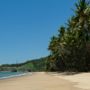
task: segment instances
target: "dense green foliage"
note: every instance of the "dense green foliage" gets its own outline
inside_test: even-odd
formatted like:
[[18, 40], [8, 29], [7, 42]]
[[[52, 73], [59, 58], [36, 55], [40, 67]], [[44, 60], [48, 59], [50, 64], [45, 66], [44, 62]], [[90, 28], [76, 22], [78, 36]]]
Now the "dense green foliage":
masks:
[[47, 65], [47, 70], [56, 71], [56, 70], [59, 71], [89, 71], [90, 69], [90, 3], [89, 5], [88, 1], [84, 0], [79, 0], [78, 3], [75, 4], [76, 8], [75, 13], [68, 21], [67, 25], [64, 28], [63, 26], [60, 28], [58, 33], [60, 33], [57, 36], [53, 36], [51, 39], [51, 41], [48, 49], [50, 50], [50, 53], [51, 51], [49, 58], [48, 56]]
[[33, 60], [30, 60], [24, 63], [16, 64], [9, 64], [1, 65], [0, 67], [0, 71], [10, 71], [14, 72], [19, 71], [27, 72], [28, 70], [28, 72], [33, 71], [45, 71], [45, 69], [46, 57], [42, 58]]
[[28, 61], [22, 65], [17, 69], [21, 70], [25, 70], [26, 68], [26, 70], [37, 71], [45, 71], [45, 65], [46, 61], [45, 58], [40, 58], [40, 59], [29, 61]]

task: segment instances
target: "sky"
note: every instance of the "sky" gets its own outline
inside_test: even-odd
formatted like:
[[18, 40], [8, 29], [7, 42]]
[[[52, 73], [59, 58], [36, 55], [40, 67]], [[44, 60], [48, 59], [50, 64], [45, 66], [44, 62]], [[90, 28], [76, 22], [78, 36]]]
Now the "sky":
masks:
[[72, 9], [74, 8], [74, 2], [75, 4], [76, 0], [0, 0], [0, 64], [8, 64], [26, 62], [24, 61], [40, 58], [49, 55], [48, 47], [50, 39], [52, 36], [57, 34], [57, 32], [61, 25], [65, 25], [66, 22], [70, 17], [73, 13]]

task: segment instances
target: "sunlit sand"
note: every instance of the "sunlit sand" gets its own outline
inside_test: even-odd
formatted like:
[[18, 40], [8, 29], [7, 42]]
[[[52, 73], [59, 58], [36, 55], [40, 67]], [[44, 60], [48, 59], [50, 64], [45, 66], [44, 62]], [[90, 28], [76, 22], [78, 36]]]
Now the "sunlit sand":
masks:
[[58, 76], [59, 77], [57, 74], [58, 77], [57, 77], [53, 75], [51, 74], [53, 73], [49, 74], [44, 72], [39, 72], [35, 73], [31, 74], [33, 75], [28, 75], [20, 77], [13, 78], [2, 80], [0, 80], [0, 90], [84, 90], [76, 87], [75, 88], [75, 83], [74, 83], [70, 81], [66, 80], [66, 77], [64, 80], [64, 76], [62, 79], [62, 75], [59, 79]]

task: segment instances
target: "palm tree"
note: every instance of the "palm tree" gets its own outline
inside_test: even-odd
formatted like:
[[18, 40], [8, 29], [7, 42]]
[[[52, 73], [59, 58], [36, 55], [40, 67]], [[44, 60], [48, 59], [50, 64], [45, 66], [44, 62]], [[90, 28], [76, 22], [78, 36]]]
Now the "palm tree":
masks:
[[56, 36], [52, 37], [49, 47], [49, 49], [51, 52], [50, 58], [49, 59], [54, 62], [51, 65], [52, 68], [54, 65], [54, 68], [60, 70], [61, 67], [60, 66], [61, 64], [59, 63], [63, 62], [62, 65], [64, 65], [65, 69], [68, 70], [79, 70], [77, 71], [87, 70], [87, 66], [90, 67], [88, 63], [89, 62], [90, 62], [89, 58], [90, 54], [87, 54], [87, 48], [86, 50], [87, 42], [90, 40], [88, 39], [90, 34], [89, 35], [90, 27], [90, 5], [85, 1], [87, 0], [79, 0], [79, 2], [75, 4], [76, 6], [75, 15], [70, 18], [72, 19], [68, 20], [67, 27], [62, 27], [60, 28], [58, 36]]

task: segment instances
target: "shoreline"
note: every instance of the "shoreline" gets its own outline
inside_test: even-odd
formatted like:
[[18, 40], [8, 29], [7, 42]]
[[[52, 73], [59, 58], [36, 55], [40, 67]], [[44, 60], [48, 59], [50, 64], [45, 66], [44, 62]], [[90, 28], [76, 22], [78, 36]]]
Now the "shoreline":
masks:
[[0, 80], [6, 80], [7, 79], [19, 77], [28, 75], [32, 75], [32, 72], [28, 72], [26, 73], [22, 73], [14, 75], [4, 76], [6, 77], [0, 77]]
[[75, 83], [69, 81], [62, 78], [55, 77], [45, 72], [34, 72], [33, 75], [29, 75], [29, 74], [22, 76], [13, 78], [3, 79], [5, 80], [0, 80], [0, 90], [21, 90], [19, 89], [24, 90], [84, 90], [76, 87], [74, 87]]

